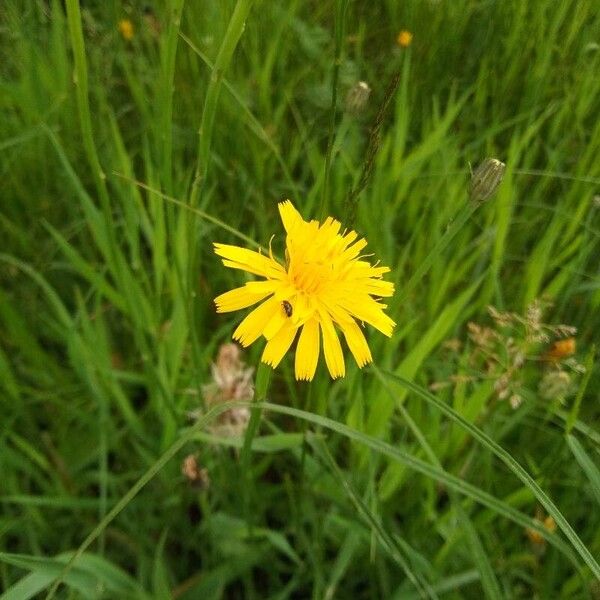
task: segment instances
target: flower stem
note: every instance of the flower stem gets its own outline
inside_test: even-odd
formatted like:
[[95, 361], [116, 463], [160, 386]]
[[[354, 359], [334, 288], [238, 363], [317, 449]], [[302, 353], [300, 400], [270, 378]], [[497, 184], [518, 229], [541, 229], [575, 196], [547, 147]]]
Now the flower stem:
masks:
[[[307, 448], [307, 432], [308, 422], [304, 421], [302, 427], [302, 432], [303, 438], [301, 451], [300, 468], [300, 481], [299, 479], [300, 500], [303, 496], [305, 468], [305, 460]], [[304, 410], [311, 411], [313, 407], [313, 401], [315, 381], [310, 381], [308, 384], [308, 388], [306, 398], [306, 402]], [[316, 409], [315, 412], [319, 412]]]
[[[240, 456], [240, 461], [244, 486], [243, 498], [244, 504], [244, 510], [249, 530], [252, 526], [252, 522], [250, 518], [250, 510], [252, 486], [252, 479], [250, 466], [252, 442], [258, 430], [262, 413], [262, 409], [256, 406], [251, 406], [251, 414], [247, 429], [245, 434], [244, 441]], [[257, 371], [255, 383], [255, 390], [253, 404], [259, 403], [265, 400], [269, 386], [272, 370], [269, 366], [264, 363], [260, 362]]]
[[337, 112], [337, 99], [339, 71], [341, 62], [342, 48], [344, 37], [346, 15], [349, 3], [348, 0], [337, 0], [335, 12], [335, 39], [334, 62], [332, 76], [332, 89], [330, 115], [324, 173], [320, 207], [319, 212], [320, 218], [324, 218], [327, 213], [328, 194], [329, 180], [335, 133], [335, 128]]
[[402, 286], [402, 290], [398, 293], [394, 299], [394, 306], [398, 306], [402, 305], [416, 286], [427, 273], [435, 261], [444, 251], [455, 236], [462, 228], [476, 211], [480, 204], [469, 201], [459, 212], [435, 245], [410, 278], [407, 283]]

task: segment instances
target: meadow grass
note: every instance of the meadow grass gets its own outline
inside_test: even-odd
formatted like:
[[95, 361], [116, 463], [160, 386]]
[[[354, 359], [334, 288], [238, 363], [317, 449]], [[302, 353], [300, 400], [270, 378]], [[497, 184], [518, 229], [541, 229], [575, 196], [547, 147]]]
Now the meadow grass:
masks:
[[[148, 4], [67, 0], [5, 0], [0, 7], [0, 417], [0, 599], [55, 598], [597, 598], [600, 594], [600, 414], [595, 346], [600, 328], [600, 120], [600, 15], [593, 0], [533, 1], [414, 0], [371, 2], [166, 1]], [[216, 315], [213, 297], [244, 282], [240, 272], [224, 269], [212, 250], [212, 241], [267, 248], [272, 234], [275, 255], [284, 251], [276, 202], [289, 197], [306, 219], [333, 215], [367, 237], [369, 250], [391, 268], [396, 291], [387, 311], [398, 324], [391, 340], [368, 331], [375, 364], [360, 371], [349, 359], [347, 377], [332, 382], [322, 363], [310, 384], [295, 381], [291, 356], [266, 381], [261, 378], [247, 438], [216, 435], [207, 426], [236, 403], [208, 408], [194, 423], [188, 413], [204, 409], [202, 391], [220, 345], [228, 341], [240, 315]], [[547, 303], [543, 322], [577, 327], [575, 360], [568, 392], [548, 391], [552, 340], [528, 346], [535, 300]], [[511, 367], [516, 343], [532, 351], [502, 393], [497, 372], [481, 359], [471, 322], [494, 327], [488, 305], [523, 316], [514, 329], [494, 338], [497, 364]], [[505, 177], [495, 196], [476, 207], [468, 197], [470, 169], [490, 155], [506, 163]], [[181, 460], [192, 452], [207, 471], [211, 485], [199, 490], [181, 474]], [[373, 93], [359, 115], [344, 110], [345, 94], [361, 79]], [[247, 365], [258, 366], [262, 344], [255, 344], [243, 354]], [[395, 44], [401, 29], [414, 33], [409, 48]], [[130, 19], [134, 35], [126, 40], [117, 24]]]

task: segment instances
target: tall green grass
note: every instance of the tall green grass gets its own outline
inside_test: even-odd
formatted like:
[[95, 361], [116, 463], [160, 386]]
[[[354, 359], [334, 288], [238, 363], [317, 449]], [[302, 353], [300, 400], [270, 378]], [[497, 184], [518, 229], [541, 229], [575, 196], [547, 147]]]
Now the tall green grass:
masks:
[[[600, 328], [599, 223], [600, 149], [600, 17], [593, 0], [550, 2], [440, 0], [375, 3], [230, 1], [213, 3], [172, 0], [140, 6], [120, 2], [5, 0], [0, 7], [0, 473], [0, 598], [422, 598], [591, 598], [598, 594], [600, 569], [598, 374], [593, 352]], [[272, 233], [275, 253], [283, 248], [276, 201], [290, 197], [306, 218], [329, 214], [346, 221], [351, 190], [358, 190], [354, 225], [392, 274], [397, 291], [389, 310], [399, 325], [391, 341], [368, 333], [376, 365], [332, 383], [321, 367], [312, 386], [295, 382], [289, 357], [274, 374], [255, 438], [217, 439], [203, 428], [216, 413], [191, 426], [187, 412], [199, 409], [217, 348], [232, 335], [234, 317], [215, 314], [212, 297], [242, 282], [240, 273], [223, 269], [212, 253], [212, 241], [267, 247]], [[577, 326], [578, 357], [587, 367], [576, 394], [564, 403], [543, 400], [536, 392], [544, 363], [527, 371], [528, 394], [519, 410], [497, 400], [490, 380], [458, 383], [431, 394], [426, 388], [453, 375], [453, 359], [464, 374], [471, 374], [468, 343], [452, 358], [443, 342], [456, 337], [466, 342], [468, 321], [488, 322], [487, 305], [522, 313], [536, 297], [553, 300], [545, 321]], [[474, 211], [468, 205], [469, 166], [493, 155], [508, 165], [499, 193]], [[183, 453], [196, 453], [212, 479], [208, 490], [193, 489], [180, 473]], [[345, 92], [360, 79], [371, 85], [371, 98], [359, 116], [344, 112]], [[399, 81], [376, 137], [372, 133], [394, 77]], [[126, 17], [134, 24], [133, 40], [122, 39], [117, 22]], [[394, 45], [400, 28], [415, 34], [409, 49]], [[551, 534], [534, 516], [551, 514], [559, 528]], [[256, 366], [261, 350], [258, 343], [244, 357]], [[525, 530], [536, 531], [545, 542], [531, 543]]]

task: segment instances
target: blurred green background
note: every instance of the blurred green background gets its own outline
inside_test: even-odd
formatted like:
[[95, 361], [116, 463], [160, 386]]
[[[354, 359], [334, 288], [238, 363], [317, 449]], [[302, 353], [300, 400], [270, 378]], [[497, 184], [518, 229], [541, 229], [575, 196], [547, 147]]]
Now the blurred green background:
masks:
[[[418, 0], [367, 2], [176, 0], [164, 2], [3, 0], [0, 10], [0, 599], [46, 598], [53, 582], [62, 579], [55, 598], [598, 598], [600, 539], [599, 374], [593, 354], [600, 329], [600, 14], [596, 0]], [[212, 252], [212, 241], [248, 245], [243, 236], [281, 251], [283, 240], [276, 202], [289, 197], [306, 218], [319, 218], [320, 207], [343, 222], [351, 218], [347, 199], [366, 171], [368, 179], [359, 196], [354, 227], [368, 239], [370, 252], [391, 268], [397, 291], [388, 311], [398, 324], [392, 340], [367, 331], [376, 366], [361, 371], [349, 363], [347, 377], [332, 383], [322, 364], [312, 385], [296, 383], [290, 356], [273, 374], [268, 400], [298, 412], [265, 411], [248, 467], [239, 458], [241, 440], [193, 423], [190, 413], [201, 414], [214, 360], [242, 315], [215, 315], [213, 297], [244, 282], [244, 274], [223, 268]], [[468, 202], [469, 169], [491, 155], [507, 164], [499, 192], [475, 211]], [[372, 90], [363, 107], [349, 106], [348, 95], [360, 80]], [[259, 342], [242, 355], [246, 364], [256, 367], [262, 348]], [[64, 566], [89, 534], [88, 544], [65, 573]], [[423, 263], [427, 272], [402, 290]], [[398, 43], [402, 30], [412, 33], [410, 43]], [[488, 305], [512, 314], [491, 315]]]

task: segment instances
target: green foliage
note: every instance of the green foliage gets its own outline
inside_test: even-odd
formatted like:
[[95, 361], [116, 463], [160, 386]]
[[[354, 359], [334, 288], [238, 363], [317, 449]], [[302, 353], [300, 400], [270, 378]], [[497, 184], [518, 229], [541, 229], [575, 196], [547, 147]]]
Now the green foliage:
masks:
[[[588, 598], [598, 594], [600, 567], [599, 373], [594, 358], [600, 322], [600, 205], [600, 15], [593, 0], [550, 2], [443, 0], [300, 2], [170, 0], [141, 3], [64, 0], [4, 0], [0, 8], [0, 424], [0, 598], [263, 598]], [[306, 218], [330, 213], [344, 222], [357, 199], [355, 226], [391, 273], [397, 290], [388, 310], [398, 325], [391, 341], [367, 331], [376, 365], [361, 371], [349, 364], [347, 378], [332, 382], [321, 367], [312, 385], [293, 381], [293, 357], [262, 381], [249, 436], [230, 438], [209, 428], [228, 406], [211, 409], [194, 423], [218, 348], [229, 339], [238, 315], [215, 315], [213, 297], [243, 282], [240, 273], [222, 268], [212, 251], [212, 241], [266, 248], [273, 233], [273, 253], [281, 255], [282, 239], [276, 204], [290, 197]], [[488, 304], [523, 316], [536, 298], [552, 302], [544, 322], [578, 327], [576, 356], [586, 373], [572, 379], [572, 394], [549, 397], [543, 381], [561, 365], [548, 360], [549, 339], [521, 372], [522, 404], [515, 410], [498, 392], [497, 380], [473, 358], [467, 323], [491, 325]], [[507, 164], [497, 194], [478, 207], [469, 202], [469, 168], [490, 155]], [[343, 110], [346, 93], [359, 79], [368, 82], [372, 94], [360, 114]], [[184, 454], [194, 454], [211, 479], [208, 487], [194, 486], [180, 470]], [[401, 28], [413, 32], [411, 47], [399, 48], [394, 41]], [[259, 342], [245, 353], [245, 362], [256, 367], [261, 350]], [[125, 39], [118, 28], [120, 19], [130, 19], [134, 37]], [[495, 357], [497, 365], [515, 356], [508, 351]], [[552, 515], [556, 532], [542, 523]]]

